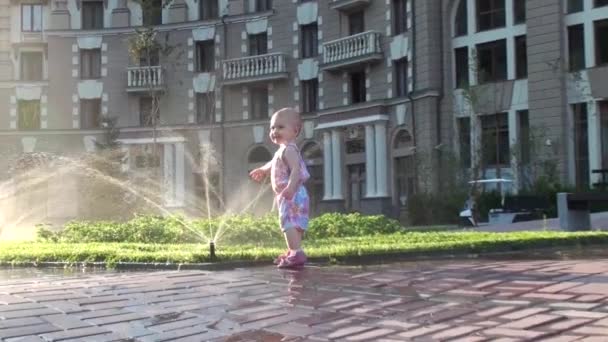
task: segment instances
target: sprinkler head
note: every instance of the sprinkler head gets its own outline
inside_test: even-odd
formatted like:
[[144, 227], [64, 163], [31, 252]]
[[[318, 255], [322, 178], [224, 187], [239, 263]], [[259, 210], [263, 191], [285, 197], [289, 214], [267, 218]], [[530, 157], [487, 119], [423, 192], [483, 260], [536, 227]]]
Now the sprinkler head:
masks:
[[210, 241], [209, 242], [209, 251], [210, 257], [213, 261], [216, 257], [215, 252], [215, 244], [213, 240], [212, 240]]

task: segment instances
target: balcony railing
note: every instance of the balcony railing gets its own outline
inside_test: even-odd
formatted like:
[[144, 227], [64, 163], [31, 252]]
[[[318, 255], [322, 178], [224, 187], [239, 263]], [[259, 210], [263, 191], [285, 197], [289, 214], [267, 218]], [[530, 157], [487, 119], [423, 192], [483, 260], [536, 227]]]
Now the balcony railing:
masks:
[[286, 59], [285, 54], [278, 53], [259, 55], [227, 60], [222, 62], [222, 72], [224, 84], [233, 84], [283, 78], [287, 78], [286, 63]]
[[162, 66], [141, 66], [139, 67], [127, 67], [127, 89], [130, 91], [135, 91], [158, 90], [164, 88], [164, 74]]
[[369, 31], [357, 34], [324, 43], [323, 46], [323, 69], [337, 69], [350, 66], [356, 64], [374, 61], [382, 58], [382, 50], [380, 42], [381, 34], [373, 31]]
[[342, 11], [351, 11], [362, 8], [369, 5], [371, 1], [372, 0], [331, 0], [330, 4], [330, 8]]

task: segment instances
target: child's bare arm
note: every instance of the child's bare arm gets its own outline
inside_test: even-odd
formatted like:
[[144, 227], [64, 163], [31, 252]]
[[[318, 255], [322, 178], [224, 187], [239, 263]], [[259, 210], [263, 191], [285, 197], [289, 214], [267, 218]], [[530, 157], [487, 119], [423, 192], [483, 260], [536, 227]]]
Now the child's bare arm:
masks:
[[296, 150], [292, 148], [286, 148], [284, 152], [283, 157], [285, 161], [288, 165], [290, 170], [290, 175], [287, 187], [285, 189], [282, 193], [284, 197], [288, 199], [292, 199], [299, 185], [300, 171], [300, 159], [298, 154]]

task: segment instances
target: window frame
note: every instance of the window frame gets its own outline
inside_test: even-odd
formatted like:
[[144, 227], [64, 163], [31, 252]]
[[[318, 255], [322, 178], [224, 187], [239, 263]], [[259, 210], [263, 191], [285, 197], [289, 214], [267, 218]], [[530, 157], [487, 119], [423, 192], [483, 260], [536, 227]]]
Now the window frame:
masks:
[[[268, 118], [269, 105], [268, 100], [268, 88], [265, 86], [253, 86], [249, 88], [249, 114], [250, 112], [249, 120], [262, 120]], [[260, 108], [258, 114], [258, 110], [255, 108]], [[265, 97], [265, 101], [261, 100]]]
[[[102, 117], [101, 108], [101, 99], [97, 98], [93, 99], [81, 99], [79, 104], [80, 108], [80, 129], [97, 129], [101, 127], [100, 122]], [[92, 108], [96, 109], [92, 112], [88, 112], [88, 110], [94, 109]], [[94, 115], [91, 117], [87, 115]]]
[[305, 25], [300, 25], [300, 40], [301, 58], [312, 58], [318, 56], [318, 26], [317, 22], [315, 22]]
[[[84, 30], [100, 30], [104, 28], [105, 24], [104, 19], [105, 13], [104, 2], [99, 0], [87, 0], [81, 2], [81, 28]], [[88, 22], [85, 18], [86, 14], [85, 8], [90, 9], [88, 8], [93, 6], [97, 6], [100, 10], [100, 14], [93, 12], [95, 14], [92, 18], [94, 19], [93, 22]], [[97, 22], [98, 19], [101, 22]]]
[[407, 4], [406, 6], [407, 0], [392, 0], [392, 14], [393, 12], [392, 30], [393, 36], [398, 35], [404, 33], [408, 31], [408, 25]]
[[256, 34], [248, 34], [248, 50], [249, 56], [256, 56], [268, 54], [268, 37], [267, 32], [263, 32]]
[[[37, 130], [41, 129], [41, 100], [19, 100], [17, 103], [17, 129], [21, 131], [26, 131]], [[28, 104], [36, 107], [32, 108], [35, 109], [28, 121], [31, 120], [32, 123], [24, 122], [24, 118], [27, 113], [22, 112]]]
[[[19, 58], [19, 81], [28, 81], [32, 82], [39, 81], [44, 81], [44, 53], [41, 51], [21, 51]], [[26, 63], [23, 62], [28, 59], [23, 57], [26, 55], [35, 55], [33, 54], [41, 56], [40, 57], [39, 73], [40, 72], [39, 78], [33, 77], [25, 77], [25, 69]]]
[[301, 81], [301, 89], [302, 109], [302, 113], [313, 113], [319, 110], [318, 103], [318, 88], [319, 90], [318, 78], [313, 79]]
[[[477, 31], [480, 32], [492, 30], [501, 28], [506, 27], [506, 0], [476, 0], [476, 9], [477, 27]], [[481, 21], [482, 16], [488, 16], [489, 22], [487, 27], [481, 27], [482, 19]], [[480, 9], [480, 3], [488, 3], [490, 8], [482, 12]], [[502, 7], [498, 7], [495, 5], [502, 3]]]
[[213, 72], [215, 69], [215, 42], [212, 40], [204, 40], [202, 41], [197, 41], [195, 45], [196, 57], [196, 72], [200, 73], [209, 72]]
[[[578, 24], [576, 25], [571, 25], [567, 27], [568, 51], [568, 66], [570, 72], [574, 72], [582, 70], [586, 68], [586, 62], [585, 41], [584, 24]], [[572, 53], [576, 50], [579, 54], [580, 58], [572, 58], [577, 55]], [[573, 30], [578, 30], [575, 32], [581, 36], [573, 37]], [[579, 47], [582, 49], [575, 49]]]
[[[509, 138], [508, 113], [504, 112], [499, 113], [480, 116], [481, 136], [481, 145], [485, 148], [494, 146], [494, 151], [486, 152], [486, 150], [482, 151], [482, 158], [485, 168], [510, 167], [510, 153], [511, 151]], [[488, 141], [489, 138], [492, 138], [494, 145], [491, 145], [492, 141]]]
[[215, 91], [204, 93], [196, 93], [196, 123], [200, 125], [210, 125], [215, 123], [215, 115], [214, 111], [215, 107]]
[[[23, 3], [21, 6], [21, 32], [33, 33], [36, 32], [43, 32], [44, 14], [44, 9], [42, 4], [27, 3]], [[29, 24], [30, 28], [25, 28], [25, 22], [23, 19], [27, 16], [23, 13], [26, 7], [30, 7]], [[40, 16], [39, 18], [40, 22], [39, 25], [39, 29], [35, 29], [35, 23], [36, 19], [35, 12], [34, 8], [38, 8], [40, 12]]]
[[[507, 63], [507, 38], [503, 38], [498, 40], [479, 44], [476, 45], [477, 57], [477, 78], [478, 84], [482, 84], [505, 81], [508, 80]], [[488, 74], [487, 79], [483, 78], [484, 76], [481, 71], [486, 69], [482, 67], [482, 52], [486, 51], [491, 52], [491, 60], [490, 71]], [[501, 60], [504, 62], [504, 68], [499, 68]], [[505, 52], [503, 53], [496, 54], [497, 52]]]
[[211, 20], [219, 18], [219, 7], [218, 0], [199, 0], [199, 20]]
[[350, 103], [353, 104], [362, 103], [366, 101], [366, 88], [365, 84], [366, 80], [366, 76], [364, 71], [357, 71], [349, 73], [349, 81]]
[[[87, 79], [101, 79], [101, 48], [95, 48], [93, 49], [79, 49], [80, 55], [80, 79], [86, 80]], [[85, 70], [85, 61], [87, 61], [89, 66], [90, 66], [88, 70]], [[96, 69], [94, 63], [98, 63]]]
[[406, 97], [409, 93], [408, 78], [409, 80], [409, 62], [406, 57], [393, 61], [393, 67], [395, 83], [395, 93], [396, 97]]

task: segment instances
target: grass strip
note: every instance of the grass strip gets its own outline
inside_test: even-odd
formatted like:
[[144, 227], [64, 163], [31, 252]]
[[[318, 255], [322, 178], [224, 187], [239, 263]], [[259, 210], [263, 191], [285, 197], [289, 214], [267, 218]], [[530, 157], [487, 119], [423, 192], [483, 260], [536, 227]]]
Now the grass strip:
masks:
[[[390, 234], [353, 237], [318, 239], [304, 246], [308, 255], [313, 258], [326, 258], [332, 260], [350, 259], [357, 257], [406, 254], [408, 255], [444, 253], [487, 253], [499, 251], [516, 251], [555, 247], [578, 247], [608, 243], [608, 232], [597, 231], [585, 232], [562, 232], [540, 231], [499, 233], [462, 231], [457, 232], [441, 231], [432, 232], [402, 232]], [[62, 243], [40, 242], [0, 242], [0, 263], [16, 265], [26, 263], [59, 262], [77, 263], [86, 262], [104, 262], [110, 267], [119, 262], [160, 263], [174, 263], [181, 264], [215, 262], [256, 261], [270, 260], [285, 249], [280, 240], [276, 244], [254, 245], [256, 244], [222, 245], [220, 240], [216, 250], [217, 260], [210, 260], [207, 244], [154, 244], [132, 243]]]

